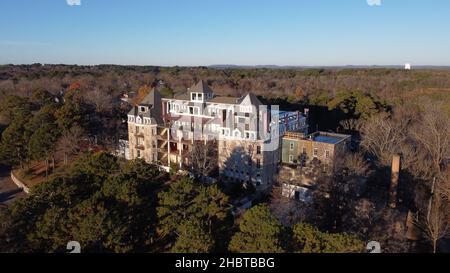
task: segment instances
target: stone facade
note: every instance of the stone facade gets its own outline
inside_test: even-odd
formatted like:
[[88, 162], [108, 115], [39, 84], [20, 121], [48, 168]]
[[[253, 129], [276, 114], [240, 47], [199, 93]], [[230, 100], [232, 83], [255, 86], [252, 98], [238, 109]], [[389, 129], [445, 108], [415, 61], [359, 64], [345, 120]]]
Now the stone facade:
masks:
[[211, 89], [202, 80], [184, 93], [172, 98], [162, 98], [158, 92], [154, 90], [128, 114], [128, 125], [130, 152], [130, 159], [140, 158], [151, 164], [155, 164], [167, 170], [174, 165], [183, 170], [189, 166], [189, 152], [196, 141], [205, 141], [216, 140], [218, 152], [218, 165], [221, 176], [231, 181], [246, 182], [251, 182], [259, 189], [264, 190], [270, 186], [276, 173], [281, 153], [281, 136], [288, 130], [306, 131], [307, 127], [306, 117], [301, 112], [286, 112], [269, 109], [261, 103], [255, 95], [249, 94], [241, 98], [223, 97], [217, 97]]

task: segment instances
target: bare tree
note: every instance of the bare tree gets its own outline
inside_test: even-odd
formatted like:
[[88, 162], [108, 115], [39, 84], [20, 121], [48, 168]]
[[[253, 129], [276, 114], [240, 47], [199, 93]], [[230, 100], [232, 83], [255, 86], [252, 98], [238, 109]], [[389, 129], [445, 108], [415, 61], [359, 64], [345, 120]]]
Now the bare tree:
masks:
[[214, 141], [196, 141], [189, 152], [189, 156], [188, 158], [190, 166], [191, 171], [198, 177], [203, 178], [210, 176], [215, 169], [217, 169], [218, 164], [217, 162], [218, 158], [217, 149], [217, 143]]
[[343, 120], [339, 123], [342, 128], [347, 131], [356, 131], [360, 130], [361, 126], [361, 122], [359, 120], [355, 119], [346, 119], [344, 120]]
[[445, 237], [450, 234], [449, 212], [448, 214], [449, 204], [445, 200], [439, 187], [433, 188], [430, 198], [430, 201], [426, 212], [422, 213], [421, 217], [414, 222], [420, 228], [427, 239], [431, 242], [433, 249], [433, 253], [437, 253], [437, 244], [439, 240]]
[[361, 153], [346, 153], [343, 158], [342, 163], [343, 163], [343, 167], [348, 170], [350, 175], [362, 176], [366, 175], [369, 169], [369, 164]]
[[75, 124], [69, 131], [64, 132], [62, 136], [60, 138], [57, 144], [57, 153], [62, 154], [63, 158], [64, 165], [68, 165], [68, 157], [73, 154], [77, 153], [80, 147], [80, 144], [81, 138], [83, 134], [83, 129]]
[[384, 113], [382, 113], [373, 116], [362, 125], [361, 131], [363, 138], [361, 144], [365, 150], [376, 157], [382, 166], [389, 166], [392, 156], [392, 154], [401, 152], [400, 151], [401, 144], [406, 140], [407, 136], [406, 132], [407, 130], [407, 123], [397, 123], [392, 120], [388, 114]]
[[416, 127], [411, 132], [413, 139], [420, 145], [419, 149], [426, 153], [425, 154], [422, 159], [430, 161], [431, 173], [432, 177], [437, 177], [441, 176], [447, 166], [446, 162], [450, 159], [450, 117], [446, 113], [442, 104], [440, 103], [432, 102], [428, 100], [424, 100], [421, 104], [422, 108], [421, 118]]
[[113, 106], [112, 95], [107, 92], [102, 91], [100, 88], [95, 88], [94, 91], [93, 91], [88, 94], [86, 99], [95, 106], [96, 110], [96, 112], [101, 113], [107, 112], [111, 111], [111, 110]]

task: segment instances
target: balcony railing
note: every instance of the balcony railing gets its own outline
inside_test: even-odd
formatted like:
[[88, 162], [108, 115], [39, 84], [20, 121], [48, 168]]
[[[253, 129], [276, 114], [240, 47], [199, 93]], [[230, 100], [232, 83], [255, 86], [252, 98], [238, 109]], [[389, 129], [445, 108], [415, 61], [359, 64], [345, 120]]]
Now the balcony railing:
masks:
[[284, 135], [285, 137], [297, 139], [302, 139], [304, 138], [304, 134], [299, 132], [294, 132], [286, 131]]

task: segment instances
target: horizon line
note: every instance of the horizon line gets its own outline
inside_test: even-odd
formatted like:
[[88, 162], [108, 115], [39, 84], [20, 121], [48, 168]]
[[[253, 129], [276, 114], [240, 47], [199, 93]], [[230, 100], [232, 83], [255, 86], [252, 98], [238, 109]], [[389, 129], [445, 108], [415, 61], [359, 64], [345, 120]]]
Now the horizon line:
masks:
[[62, 65], [67, 66], [109, 66], [127, 66], [150, 67], [164, 67], [168, 68], [173, 67], [184, 67], [188, 68], [205, 67], [211, 68], [230, 67], [258, 68], [319, 68], [354, 67], [364, 68], [373, 67], [386, 68], [401, 67], [405, 67], [406, 64], [410, 64], [412, 68], [416, 67], [417, 68], [423, 67], [450, 68], [450, 64], [446, 65], [426, 64], [413, 64], [409, 63], [399, 64], [357, 64], [335, 65], [288, 65], [266, 64], [257, 64], [253, 65], [239, 64], [220, 64], [198, 65], [166, 65], [144, 64], [129, 64], [107, 63], [88, 64], [68, 63], [47, 63], [35, 62], [33, 63], [0, 63], [0, 66], [12, 66], [35, 65], [39, 64], [45, 66], [45, 65], [52, 66]]

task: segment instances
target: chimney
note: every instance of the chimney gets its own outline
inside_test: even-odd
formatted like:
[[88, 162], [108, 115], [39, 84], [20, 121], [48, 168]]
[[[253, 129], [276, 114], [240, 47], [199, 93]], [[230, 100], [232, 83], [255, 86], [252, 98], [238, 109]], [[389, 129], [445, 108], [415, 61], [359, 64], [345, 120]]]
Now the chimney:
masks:
[[393, 156], [392, 166], [391, 171], [391, 182], [390, 189], [389, 204], [391, 208], [396, 208], [397, 202], [397, 192], [398, 188], [399, 176], [400, 172], [401, 156], [397, 154]]

